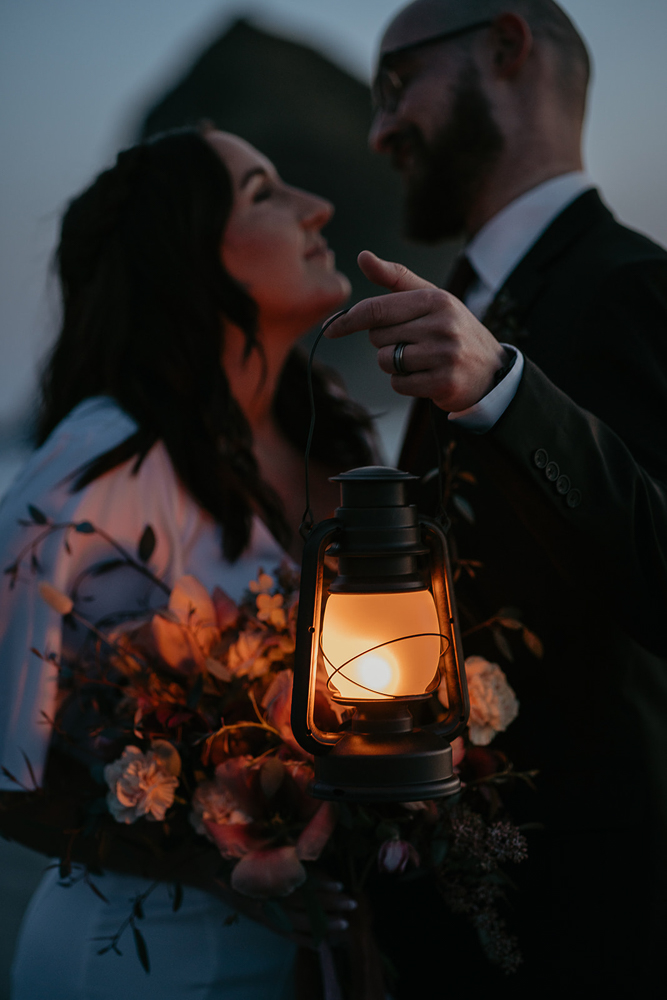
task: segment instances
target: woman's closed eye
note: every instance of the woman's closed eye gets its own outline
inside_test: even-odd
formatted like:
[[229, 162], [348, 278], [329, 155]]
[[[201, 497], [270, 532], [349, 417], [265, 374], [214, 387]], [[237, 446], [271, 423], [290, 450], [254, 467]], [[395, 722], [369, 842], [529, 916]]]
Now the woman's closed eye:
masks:
[[273, 188], [270, 184], [266, 184], [259, 187], [259, 188], [253, 195], [252, 199], [253, 203], [258, 203], [269, 199], [275, 193]]

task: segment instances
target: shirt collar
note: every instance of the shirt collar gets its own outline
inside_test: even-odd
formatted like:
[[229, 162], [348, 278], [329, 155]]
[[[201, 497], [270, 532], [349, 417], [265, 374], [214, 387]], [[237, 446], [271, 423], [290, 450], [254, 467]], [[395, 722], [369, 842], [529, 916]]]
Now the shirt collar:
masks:
[[595, 185], [584, 171], [575, 171], [558, 176], [538, 185], [516, 199], [499, 212], [474, 236], [465, 251], [481, 282], [495, 295], [512, 271], [557, 215], [581, 194]]

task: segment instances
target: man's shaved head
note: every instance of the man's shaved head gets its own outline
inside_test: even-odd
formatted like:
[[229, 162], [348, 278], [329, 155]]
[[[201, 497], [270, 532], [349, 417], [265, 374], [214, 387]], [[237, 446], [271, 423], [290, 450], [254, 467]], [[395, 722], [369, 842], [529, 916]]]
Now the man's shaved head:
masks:
[[376, 112], [371, 133], [373, 149], [391, 156], [394, 167], [401, 172], [405, 190], [405, 233], [414, 239], [432, 241], [475, 232], [494, 211], [531, 186], [569, 170], [582, 169], [580, 144], [590, 66], [586, 47], [572, 22], [553, 0], [415, 0], [396, 15], [384, 34], [374, 89]]
[[380, 54], [382, 56], [404, 48], [422, 44], [440, 35], [447, 33], [456, 33], [493, 19], [500, 14], [510, 9], [511, 0], [503, 3], [498, 0], [417, 0], [401, 10], [391, 22], [382, 40]]
[[527, 22], [535, 39], [544, 41], [551, 45], [558, 54], [561, 64], [561, 85], [564, 96], [580, 105], [583, 114], [586, 91], [590, 75], [590, 60], [586, 45], [566, 13], [552, 0], [415, 0], [396, 15], [385, 32], [380, 49], [380, 60], [404, 49], [427, 44], [444, 35], [456, 35], [479, 25], [489, 24], [502, 14], [512, 13], [520, 15]]

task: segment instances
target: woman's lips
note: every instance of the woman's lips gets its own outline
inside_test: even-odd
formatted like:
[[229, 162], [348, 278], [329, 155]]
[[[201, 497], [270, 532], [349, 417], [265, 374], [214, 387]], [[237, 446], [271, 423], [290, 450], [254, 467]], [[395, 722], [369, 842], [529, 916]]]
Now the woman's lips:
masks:
[[327, 243], [323, 242], [312, 247], [306, 252], [304, 256], [306, 260], [315, 260], [319, 259], [324, 260], [334, 260], [334, 252], [329, 248]]

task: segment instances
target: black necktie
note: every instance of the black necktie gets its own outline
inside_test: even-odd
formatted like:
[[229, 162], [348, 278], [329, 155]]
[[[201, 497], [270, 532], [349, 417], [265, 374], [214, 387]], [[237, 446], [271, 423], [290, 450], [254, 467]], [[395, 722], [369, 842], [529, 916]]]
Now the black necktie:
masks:
[[450, 292], [458, 298], [463, 301], [468, 290], [478, 277], [477, 273], [466, 255], [464, 253], [458, 260], [446, 284], [446, 290]]

